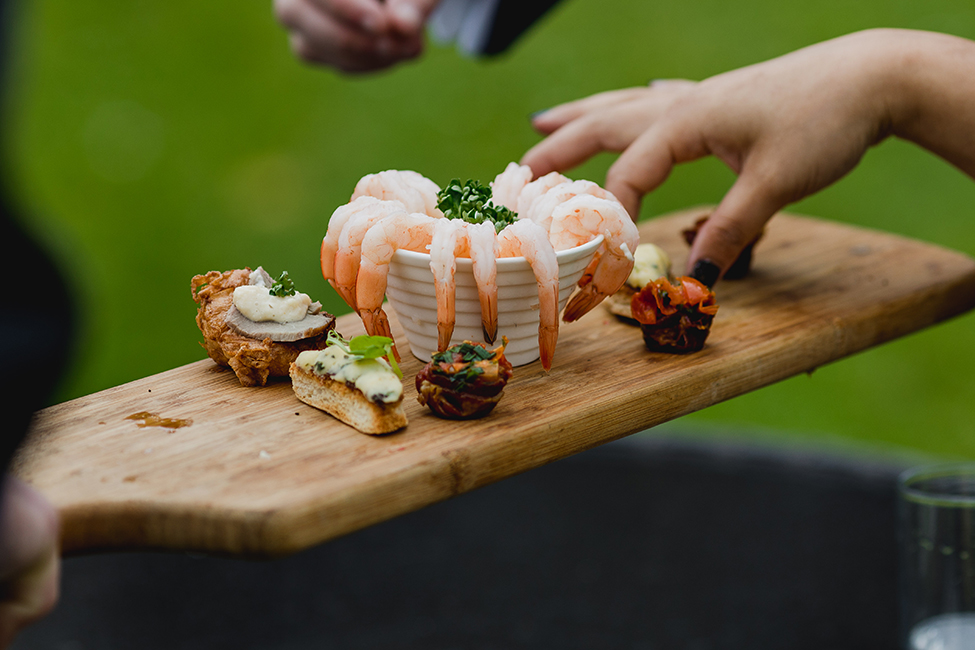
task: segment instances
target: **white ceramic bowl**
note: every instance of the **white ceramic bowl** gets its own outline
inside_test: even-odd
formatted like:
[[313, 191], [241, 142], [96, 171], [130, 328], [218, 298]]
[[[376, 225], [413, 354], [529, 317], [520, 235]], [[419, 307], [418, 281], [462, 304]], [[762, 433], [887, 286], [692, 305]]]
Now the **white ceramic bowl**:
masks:
[[[400, 250], [394, 254], [389, 269], [386, 295], [406, 333], [413, 355], [427, 363], [437, 351], [438, 334], [436, 298], [429, 254]], [[525, 365], [539, 359], [538, 336], [539, 315], [538, 287], [530, 265], [524, 257], [498, 258], [497, 284], [498, 288], [498, 331], [495, 345], [500, 344], [504, 335], [510, 340], [504, 354], [513, 366]], [[467, 340], [483, 342], [480, 305], [470, 259], [458, 258], [456, 274], [455, 324], [451, 346]], [[560, 313], [603, 239], [601, 234], [586, 244], [557, 253], [560, 283], [559, 302]]]

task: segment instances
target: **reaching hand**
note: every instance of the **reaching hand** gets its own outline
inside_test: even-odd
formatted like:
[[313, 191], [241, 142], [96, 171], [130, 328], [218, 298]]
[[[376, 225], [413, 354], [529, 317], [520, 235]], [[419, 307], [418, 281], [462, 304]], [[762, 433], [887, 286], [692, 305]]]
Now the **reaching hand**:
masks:
[[275, 13], [279, 21], [289, 30], [292, 48], [296, 55], [306, 61], [333, 67], [344, 72], [357, 73], [379, 70], [418, 56], [423, 51], [423, 30], [426, 19], [440, 0], [299, 0], [274, 0]]
[[28, 485], [12, 477], [5, 477], [3, 487], [3, 496], [0, 513], [0, 648], [6, 648], [23, 628], [49, 613], [57, 601], [59, 586], [58, 519], [56, 511], [41, 495]]
[[[896, 30], [872, 30], [835, 39], [759, 64], [722, 74], [698, 83], [683, 81], [656, 82], [647, 87], [604, 93], [554, 108], [534, 118], [533, 125], [548, 137], [525, 154], [521, 162], [531, 167], [536, 175], [565, 170], [603, 150], [624, 151], [608, 172], [605, 187], [616, 195], [635, 219], [643, 196], [662, 184], [676, 164], [714, 154], [739, 176], [694, 241], [687, 269], [699, 261], [712, 262], [715, 280], [779, 209], [836, 181], [854, 168], [869, 147], [893, 132], [919, 142], [972, 173], [972, 155], [956, 144], [958, 131], [967, 129], [967, 142], [975, 138], [975, 128], [963, 97], [954, 98], [948, 90], [941, 95], [943, 107], [927, 108], [914, 76], [933, 76], [924, 82], [943, 84], [947, 90], [964, 85], [926, 64], [925, 57], [946, 59], [951, 70], [965, 62], [969, 75], [975, 65], [975, 44], [954, 37]], [[941, 118], [924, 122], [916, 118], [928, 110]], [[940, 140], [930, 124], [942, 124]]]

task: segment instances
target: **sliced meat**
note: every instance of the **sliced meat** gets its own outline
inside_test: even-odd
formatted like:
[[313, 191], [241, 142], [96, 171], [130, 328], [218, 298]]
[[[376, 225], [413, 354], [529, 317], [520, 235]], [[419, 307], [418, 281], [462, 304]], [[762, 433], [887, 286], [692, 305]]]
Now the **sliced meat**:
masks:
[[273, 321], [257, 322], [250, 320], [239, 311], [235, 306], [231, 305], [226, 314], [225, 319], [228, 326], [240, 335], [255, 339], [262, 340], [266, 338], [279, 342], [292, 342], [326, 333], [334, 323], [334, 317], [327, 314], [308, 314], [300, 321], [285, 323], [278, 323]]

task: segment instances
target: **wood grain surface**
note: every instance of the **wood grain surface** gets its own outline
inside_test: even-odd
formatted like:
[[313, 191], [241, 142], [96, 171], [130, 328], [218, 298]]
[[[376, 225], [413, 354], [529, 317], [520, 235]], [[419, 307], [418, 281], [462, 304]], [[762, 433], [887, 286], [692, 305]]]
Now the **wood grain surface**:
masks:
[[[816, 219], [779, 214], [756, 249], [754, 271], [745, 280], [720, 282], [716, 290], [720, 309], [705, 349], [692, 355], [674, 356], [646, 351], [638, 328], [622, 323], [599, 306], [579, 322], [562, 326], [552, 372], [544, 373], [538, 362], [517, 369], [497, 409], [487, 419], [461, 422], [438, 419], [416, 402], [412, 378], [423, 365], [409, 354], [406, 340], [394, 319], [394, 332], [404, 356], [408, 428], [384, 437], [367, 436], [296, 400], [287, 380], [261, 388], [241, 388], [232, 372], [204, 360], [42, 410], [14, 463], [14, 472], [40, 489], [61, 510], [64, 552], [146, 548], [251, 556], [273, 556], [291, 553], [687, 414], [959, 314], [975, 306], [975, 262], [964, 255], [905, 238]], [[674, 259], [675, 269], [683, 269], [687, 249], [678, 232], [705, 212], [699, 208], [641, 224], [642, 238], [662, 246]], [[348, 337], [363, 332], [356, 316], [339, 318], [339, 330]], [[149, 412], [165, 420], [155, 427], [128, 416]]]

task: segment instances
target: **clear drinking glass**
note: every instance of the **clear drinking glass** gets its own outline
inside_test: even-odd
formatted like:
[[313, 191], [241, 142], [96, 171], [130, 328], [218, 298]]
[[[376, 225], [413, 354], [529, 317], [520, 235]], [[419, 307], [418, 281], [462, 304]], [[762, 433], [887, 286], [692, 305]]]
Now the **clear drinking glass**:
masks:
[[975, 650], [975, 463], [919, 467], [905, 472], [899, 478], [900, 594], [902, 633], [905, 647], [909, 650]]

